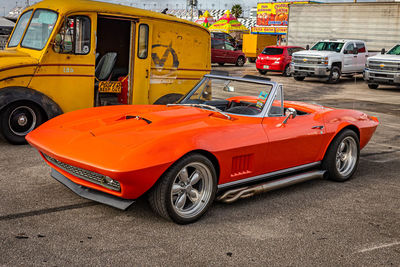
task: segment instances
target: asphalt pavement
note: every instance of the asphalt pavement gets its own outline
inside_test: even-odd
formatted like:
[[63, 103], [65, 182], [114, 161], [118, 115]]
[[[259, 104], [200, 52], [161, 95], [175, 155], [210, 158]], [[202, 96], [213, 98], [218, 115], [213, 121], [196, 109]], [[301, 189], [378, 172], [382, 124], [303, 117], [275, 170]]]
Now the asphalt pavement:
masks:
[[[207, 266], [211, 265], [304, 266], [400, 266], [400, 89], [382, 86], [377, 90], [369, 89], [360, 76], [345, 78], [337, 85], [326, 84], [315, 79], [310, 79], [300, 82], [276, 73], [265, 75], [283, 84], [285, 92], [285, 99], [313, 102], [339, 108], [354, 108], [378, 117], [380, 124], [371, 141], [361, 153], [359, 168], [352, 180], [344, 183], [316, 180], [259, 195], [230, 204], [214, 203], [208, 213], [198, 223], [182, 226], [164, 220], [153, 213], [145, 199], [140, 199], [125, 212], [81, 198], [50, 177], [50, 169], [35, 150], [28, 145], [13, 146], [0, 139], [0, 245], [1, 249], [0, 266], [82, 266], [86, 265], [131, 266], [167, 266], [176, 265]], [[228, 71], [233, 75], [257, 74], [254, 64], [247, 63], [243, 68], [229, 66], [213, 68]]]

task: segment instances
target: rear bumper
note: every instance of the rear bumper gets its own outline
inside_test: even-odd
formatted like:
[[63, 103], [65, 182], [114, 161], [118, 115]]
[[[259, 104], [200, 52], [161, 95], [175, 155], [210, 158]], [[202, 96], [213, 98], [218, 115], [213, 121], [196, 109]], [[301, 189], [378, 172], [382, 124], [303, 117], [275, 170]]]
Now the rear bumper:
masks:
[[392, 84], [399, 85], [400, 83], [400, 72], [388, 72], [378, 71], [367, 69], [365, 69], [363, 74], [364, 80], [368, 82], [368, 83], [379, 84]]
[[101, 203], [123, 210], [127, 209], [127, 208], [136, 201], [133, 200], [125, 199], [114, 196], [97, 190], [91, 189], [75, 183], [60, 173], [56, 170], [52, 168], [51, 175], [52, 177], [67, 187], [75, 193], [80, 196], [84, 198], [89, 199]]
[[256, 63], [256, 68], [259, 70], [270, 71], [283, 72], [284, 68], [282, 62], [278, 63], [271, 63], [273, 64], [266, 63], [262, 63], [257, 60]]

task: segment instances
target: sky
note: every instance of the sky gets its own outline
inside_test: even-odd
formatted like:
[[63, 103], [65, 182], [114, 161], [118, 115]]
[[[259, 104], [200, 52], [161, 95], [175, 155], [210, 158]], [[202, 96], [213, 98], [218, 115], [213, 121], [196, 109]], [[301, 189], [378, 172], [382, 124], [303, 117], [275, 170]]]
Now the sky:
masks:
[[[107, 2], [120, 3], [118, 4], [130, 5], [141, 8], [150, 9], [162, 9], [166, 7], [170, 9], [186, 9], [186, 0], [101, 0]], [[251, 7], [256, 7], [257, 2], [267, 2], [269, 1], [247, 0], [198, 0], [198, 5], [199, 9], [203, 10], [208, 9], [229, 9], [235, 4], [240, 4], [244, 10], [245, 9], [250, 10]], [[27, 0], [0, 0], [0, 16], [2, 16], [10, 10], [16, 6], [25, 6]], [[355, 0], [318, 0], [324, 2], [352, 2]], [[29, 0], [29, 3], [32, 4], [39, 1], [37, 0]], [[373, 0], [361, 0], [364, 1], [375, 1]], [[281, 2], [281, 0], [277, 0], [277, 2]]]

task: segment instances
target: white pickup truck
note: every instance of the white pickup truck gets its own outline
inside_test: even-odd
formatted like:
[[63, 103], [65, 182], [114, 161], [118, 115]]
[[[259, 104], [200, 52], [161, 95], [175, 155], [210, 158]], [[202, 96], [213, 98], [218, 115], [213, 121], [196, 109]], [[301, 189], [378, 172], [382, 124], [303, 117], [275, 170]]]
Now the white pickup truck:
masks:
[[390, 84], [400, 86], [400, 43], [391, 48], [386, 54], [383, 48], [382, 53], [369, 58], [368, 59], [364, 73], [364, 79], [368, 84], [369, 88], [373, 89], [377, 89], [380, 84]]
[[337, 83], [342, 75], [351, 76], [358, 73], [363, 73], [366, 61], [369, 55], [365, 42], [360, 40], [338, 40], [322, 40], [316, 43], [311, 49], [298, 52], [292, 54], [291, 71], [295, 80], [302, 81], [308, 76], [313, 77], [324, 78], [329, 83]]

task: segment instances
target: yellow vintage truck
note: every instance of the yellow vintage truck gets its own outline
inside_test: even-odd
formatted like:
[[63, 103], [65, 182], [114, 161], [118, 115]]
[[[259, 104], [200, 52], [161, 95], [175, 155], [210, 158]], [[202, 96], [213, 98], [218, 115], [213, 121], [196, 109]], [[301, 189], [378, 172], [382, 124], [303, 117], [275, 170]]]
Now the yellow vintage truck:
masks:
[[65, 112], [96, 106], [119, 104], [162, 104], [176, 101], [191, 88], [205, 74], [211, 70], [210, 32], [199, 25], [167, 15], [125, 6], [100, 2], [79, 0], [45, 0], [26, 9], [20, 16], [4, 51], [0, 51], [0, 130], [5, 139], [14, 144], [24, 143], [26, 134], [45, 121]]

